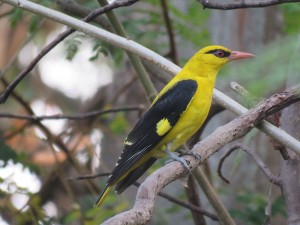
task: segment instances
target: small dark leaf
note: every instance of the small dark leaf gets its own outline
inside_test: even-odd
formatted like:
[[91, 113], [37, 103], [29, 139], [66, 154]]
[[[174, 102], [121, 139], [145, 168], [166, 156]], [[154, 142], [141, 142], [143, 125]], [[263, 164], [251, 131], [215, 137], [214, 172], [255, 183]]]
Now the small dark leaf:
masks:
[[78, 51], [79, 49], [79, 47], [82, 43], [78, 38], [74, 37], [69, 39], [64, 42], [66, 54], [66, 59], [70, 60], [69, 61], [73, 60], [73, 59]]
[[17, 23], [23, 19], [23, 10], [19, 8], [15, 8], [11, 14], [10, 15], [10, 23], [11, 27], [15, 28], [14, 27], [18, 24]]
[[90, 60], [88, 61], [94, 61], [98, 59], [99, 58], [99, 54], [101, 53], [105, 56], [108, 56], [109, 55], [109, 51], [104, 45], [103, 47], [103, 43], [100, 41], [96, 41], [94, 45], [92, 50], [94, 50], [92, 51], [96, 53], [88, 59]]

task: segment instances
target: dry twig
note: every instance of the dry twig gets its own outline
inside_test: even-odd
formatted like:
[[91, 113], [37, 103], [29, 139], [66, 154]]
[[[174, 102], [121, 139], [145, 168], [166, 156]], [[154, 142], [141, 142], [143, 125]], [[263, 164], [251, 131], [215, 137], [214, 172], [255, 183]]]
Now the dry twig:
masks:
[[224, 177], [222, 173], [222, 166], [225, 160], [230, 154], [236, 150], [240, 149], [247, 153], [247, 154], [253, 158], [253, 159], [257, 164], [266, 176], [270, 182], [279, 186], [281, 185], [281, 182], [279, 178], [273, 175], [271, 171], [269, 169], [260, 158], [253, 149], [251, 149], [248, 147], [239, 143], [234, 145], [233, 145], [221, 159], [218, 166], [218, 174], [221, 178], [223, 180], [227, 183], [229, 183], [229, 180]]
[[115, 113], [120, 112], [142, 110], [145, 108], [142, 106], [134, 106], [132, 107], [128, 107], [112, 109], [104, 110], [97, 110], [85, 113], [83, 113], [75, 115], [67, 115], [59, 114], [48, 116], [25, 115], [24, 115], [9, 113], [0, 113], [0, 118], [4, 118], [17, 119], [32, 121], [51, 120], [58, 120], [62, 119], [75, 120], [80, 120], [87, 119], [91, 118], [110, 113]]
[[230, 3], [227, 2], [229, 1], [222, 1], [216, 2], [208, 0], [198, 0], [202, 5], [204, 9], [206, 8], [224, 10], [228, 10], [246, 8], [259, 8], [272, 6], [280, 4], [287, 3], [299, 2], [299, 0], [265, 0], [255, 1], [245, 0], [247, 1], [242, 0], [238, 1], [233, 1]]

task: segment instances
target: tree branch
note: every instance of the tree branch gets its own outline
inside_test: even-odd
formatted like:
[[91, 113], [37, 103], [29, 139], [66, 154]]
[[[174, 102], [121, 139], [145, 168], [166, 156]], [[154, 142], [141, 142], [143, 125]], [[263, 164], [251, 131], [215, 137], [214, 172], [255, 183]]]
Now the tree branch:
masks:
[[[56, 37], [54, 41], [51, 42], [43, 48], [40, 52], [31, 62], [17, 77], [13, 82], [9, 84], [4, 92], [0, 96], [0, 104], [5, 103], [5, 102], [11, 93], [16, 87], [33, 69], [40, 60], [50, 51], [58, 44], [71, 34], [77, 30], [73, 28], [72, 29], [68, 29]], [[45, 16], [50, 19], [56, 16], [51, 13], [55, 12], [58, 13], [57, 11], [51, 10], [36, 4], [30, 2], [26, 0], [0, 0], [0, 1], [8, 3], [16, 6], [22, 8], [28, 6], [28, 10], [34, 13], [39, 14], [39, 12], [43, 11]], [[117, 8], [131, 5], [140, 0], [118, 0], [109, 5], [100, 8], [93, 11], [84, 18], [83, 21], [87, 22], [91, 21], [98, 16], [113, 9]]]
[[[87, 15], [91, 13], [92, 10], [83, 7], [83, 6], [72, 0], [55, 0], [55, 2], [63, 12], [65, 12], [68, 14], [82, 18], [86, 17]], [[99, 15], [99, 16], [93, 19], [93, 21], [98, 23], [100, 26], [109, 31], [113, 31], [113, 29], [111, 25], [107, 19], [104, 15]]]
[[[172, 197], [171, 195], [167, 194], [164, 192], [160, 191], [159, 193], [158, 191], [158, 196], [159, 196], [171, 202], [181, 206], [185, 208], [189, 209], [194, 212], [210, 218], [211, 220], [215, 221], [219, 221], [218, 217], [216, 215], [209, 212], [203, 209], [197, 205], [185, 202], [176, 198]], [[135, 182], [134, 185], [138, 187], [140, 187], [141, 184], [137, 182]]]
[[90, 118], [110, 113], [115, 113], [119, 112], [130, 111], [143, 110], [144, 107], [140, 106], [137, 106], [133, 107], [127, 107], [114, 109], [102, 110], [97, 110], [89, 112], [76, 115], [67, 115], [59, 114], [48, 116], [25, 115], [24, 115], [8, 113], [0, 113], [0, 118], [6, 118], [17, 119], [33, 121], [50, 120], [58, 120], [62, 119], [75, 120], [81, 120]]
[[167, 0], [160, 0], [161, 5], [164, 19], [167, 32], [169, 40], [169, 44], [170, 48], [169, 52], [167, 56], [169, 56], [175, 64], [179, 64], [177, 53], [175, 40], [174, 33], [172, 27], [172, 23], [169, 16], [168, 9], [168, 5]]
[[[201, 205], [200, 200], [200, 196], [198, 187], [192, 174], [189, 174], [187, 180], [187, 185], [188, 186], [184, 187], [188, 201], [189, 203], [198, 207], [202, 206]], [[206, 225], [206, 222], [204, 216], [195, 211], [191, 210], [191, 213], [194, 221], [194, 225]]]
[[204, 9], [207, 8], [211, 9], [228, 10], [244, 8], [259, 8], [272, 6], [280, 4], [288, 3], [299, 2], [299, 0], [267, 0], [253, 1], [241, 0], [237, 2], [232, 1], [231, 3], [228, 3], [228, 1], [223, 1], [215, 2], [208, 0], [198, 0], [202, 5]]
[[[214, 221], [218, 221], [218, 217], [215, 215], [207, 211], [202, 209], [198, 206], [193, 204], [190, 204], [178, 199], [173, 197], [170, 195], [163, 192], [159, 192], [158, 195], [163, 198], [164, 198], [169, 201], [176, 204], [188, 209], [196, 213], [204, 214], [202, 215], [209, 217], [210, 219]], [[89, 175], [85, 175], [81, 176], [73, 177], [68, 178], [69, 181], [76, 181], [90, 179], [94, 179], [100, 177], [108, 176], [111, 174], [109, 173], [98, 173], [100, 174]], [[135, 182], [133, 185], [137, 187], [140, 187], [141, 184], [139, 182]]]
[[[282, 108], [277, 105], [283, 105], [286, 107], [294, 102], [290, 100], [296, 97], [293, 95], [295, 87], [274, 95], [261, 102], [255, 107], [250, 110], [245, 114], [235, 119], [229, 123], [216, 129], [212, 134], [193, 147], [192, 152], [199, 154], [201, 157], [201, 163], [228, 143], [240, 138], [250, 131], [254, 126], [254, 125], [259, 123], [264, 116], [269, 116], [268, 112], [272, 111], [271, 109], [277, 108], [279, 110]], [[172, 162], [161, 168], [149, 176], [139, 188], [135, 203], [131, 210], [121, 213], [109, 219], [102, 224], [106, 225], [133, 224], [144, 224], [150, 220], [158, 192], [168, 184], [177, 179], [184, 176], [187, 173], [180, 163], [176, 162]], [[183, 157], [190, 161], [190, 171], [193, 171], [198, 166], [199, 162], [196, 158], [189, 156]]]
[[[153, 101], [157, 94], [157, 92], [147, 72], [144, 67], [140, 58], [136, 55], [128, 51], [126, 51], [127, 54], [130, 62], [135, 70], [138, 77], [145, 90], [147, 95], [151, 101]], [[117, 34], [125, 38], [128, 38], [124, 29], [122, 25], [113, 11], [110, 11], [106, 13], [108, 18], [115, 30]], [[107, 0], [98, 0], [99, 4], [101, 4], [103, 7], [108, 4]]]
[[224, 205], [221, 200], [216, 191], [204, 173], [200, 168], [201, 167], [197, 167], [193, 172], [193, 174], [195, 177], [198, 183], [202, 189], [210, 204], [216, 212], [218, 217], [221, 222], [222, 220], [222, 225], [236, 225], [235, 221], [233, 219]]
[[229, 183], [229, 180], [224, 177], [221, 170], [223, 164], [226, 158], [234, 151], [238, 149], [240, 149], [247, 153], [247, 154], [253, 158], [253, 159], [263, 172], [270, 182], [279, 186], [281, 186], [281, 179], [273, 175], [271, 171], [269, 169], [260, 158], [253, 149], [251, 149], [246, 146], [239, 143], [234, 145], [233, 145], [221, 159], [219, 164], [218, 167], [218, 173], [221, 178], [227, 183]]
[[[46, 17], [50, 19], [66, 25], [78, 30], [82, 31], [82, 32], [118, 47], [122, 48], [128, 51], [132, 52], [149, 61], [159, 66], [165, 70], [173, 74], [177, 74], [180, 70], [180, 68], [166, 59], [150, 50], [132, 41], [118, 36], [96, 27], [84, 22], [51, 9], [44, 7], [32, 2], [24, 0], [16, 1], [18, 0], [0, 0], [1, 1], [24, 9]], [[275, 139], [281, 144], [286, 146], [291, 149], [291, 150], [300, 154], [300, 142], [285, 132], [278, 128], [267, 122], [263, 121], [258, 128]], [[215, 89], [214, 90], [214, 98], [219, 104], [228, 109], [236, 114], [241, 115], [247, 112], [249, 110], [226, 95]], [[19, 4], [20, 1], [23, 4]]]

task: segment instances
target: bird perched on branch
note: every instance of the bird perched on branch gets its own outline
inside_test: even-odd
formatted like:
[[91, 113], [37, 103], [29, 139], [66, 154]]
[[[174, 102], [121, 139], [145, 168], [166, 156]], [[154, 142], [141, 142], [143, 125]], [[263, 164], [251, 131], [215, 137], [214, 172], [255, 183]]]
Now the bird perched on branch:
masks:
[[172, 152], [176, 150], [182, 145], [201, 127], [209, 112], [211, 104], [216, 77], [222, 66], [233, 60], [254, 57], [251, 53], [232, 51], [222, 46], [208, 46], [197, 52], [186, 64], [183, 68], [160, 92], [155, 99], [147, 112], [143, 115], [129, 134], [124, 143], [124, 149], [114, 168], [109, 177], [104, 190], [96, 202], [95, 206], [100, 206], [103, 202], [110, 190], [115, 186], [115, 191], [119, 194], [121, 193], [138, 179], [156, 160], [168, 154], [171, 158], [181, 162], [187, 167], [186, 161]]

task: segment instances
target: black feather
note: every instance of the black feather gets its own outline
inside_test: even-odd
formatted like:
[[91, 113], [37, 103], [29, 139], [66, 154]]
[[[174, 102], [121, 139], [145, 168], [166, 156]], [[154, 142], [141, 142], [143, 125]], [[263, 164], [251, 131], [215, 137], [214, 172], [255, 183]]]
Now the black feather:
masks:
[[[198, 87], [197, 82], [193, 80], [183, 80], [178, 82], [161, 96], [141, 118], [127, 137], [126, 142], [131, 143], [126, 145], [116, 166], [112, 172], [107, 182], [107, 185], [112, 185], [147, 153], [156, 147], [159, 143], [168, 133], [168, 132], [161, 136], [157, 134], [156, 129], [157, 123], [163, 119], [167, 119], [172, 127], [176, 124], [182, 114], [186, 109]], [[124, 180], [124, 186], [126, 183]]]
[[122, 180], [115, 186], [115, 190], [119, 195], [138, 179], [144, 174], [157, 159], [155, 158], [150, 158], [150, 159], [134, 170], [132, 171]]

